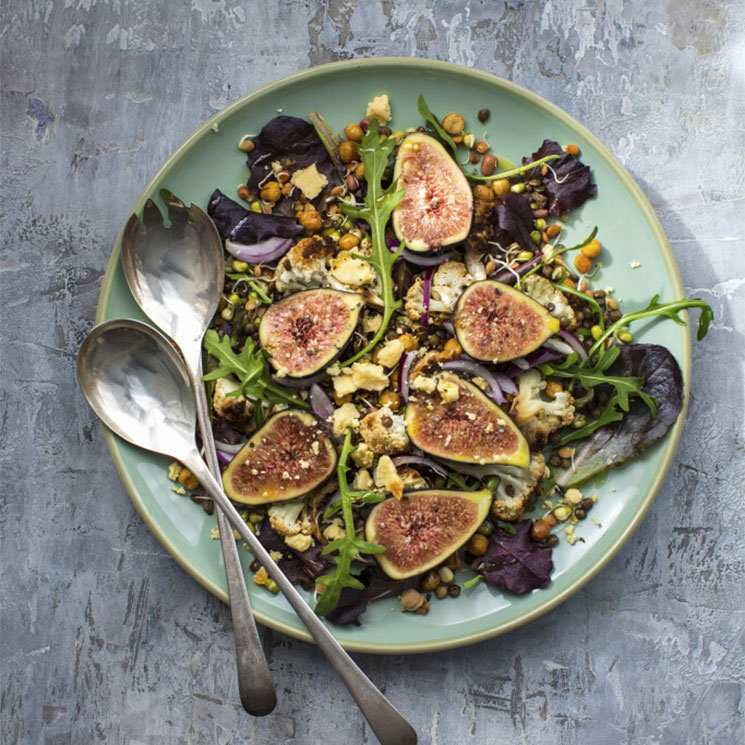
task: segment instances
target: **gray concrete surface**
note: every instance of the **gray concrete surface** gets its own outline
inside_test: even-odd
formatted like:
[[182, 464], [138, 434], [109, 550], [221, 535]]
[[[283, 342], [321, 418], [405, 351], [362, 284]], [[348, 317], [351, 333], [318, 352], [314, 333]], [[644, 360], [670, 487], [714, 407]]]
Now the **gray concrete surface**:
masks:
[[717, 320], [706, 342], [695, 346], [691, 405], [683, 439], [665, 486], [641, 528], [601, 575], [556, 611], [514, 633], [459, 651], [407, 658], [358, 656], [361, 665], [413, 721], [426, 745], [529, 743], [616, 745], [732, 745], [745, 741], [745, 610], [743, 372], [745, 319], [745, 196], [745, 6], [740, 2], [681, 0], [577, 2], [392, 2], [388, 0], [304, 2], [5, 0], [0, 10], [2, 181], [2, 399], [0, 742], [12, 744], [119, 743], [123, 744], [240, 743], [255, 745], [375, 742], [343, 688], [313, 647], [270, 632], [262, 633], [280, 697], [276, 713], [259, 721], [242, 714], [238, 702], [228, 610], [178, 569], [135, 513], [108, 457], [100, 427], [76, 390], [73, 356], [92, 322], [103, 272], [113, 240], [144, 183], [178, 143], [204, 119], [253, 87], [310, 65], [358, 56], [405, 55], [445, 59], [494, 72], [528, 87], [569, 111], [603, 139], [644, 188], [667, 231], [689, 293], [711, 301]]

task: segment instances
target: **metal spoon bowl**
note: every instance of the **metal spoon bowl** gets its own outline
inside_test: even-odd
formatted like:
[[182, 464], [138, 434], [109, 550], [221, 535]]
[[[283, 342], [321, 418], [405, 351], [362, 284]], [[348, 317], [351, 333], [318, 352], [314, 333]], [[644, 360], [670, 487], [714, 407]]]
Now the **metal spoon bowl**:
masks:
[[181, 359], [166, 337], [154, 329], [137, 321], [125, 319], [107, 322], [93, 329], [82, 345], [78, 357], [78, 375], [81, 388], [92, 409], [115, 434], [138, 446], [179, 460], [192, 472], [219, 506], [286, 597], [348, 688], [382, 745], [416, 745], [416, 732], [357, 666], [293, 586], [237, 512], [199, 455], [194, 437], [196, 418], [194, 395], [188, 373]]
[[[126, 226], [122, 243], [121, 264], [132, 295], [143, 312], [178, 345], [182, 352], [196, 399], [197, 415], [206, 459], [212, 474], [219, 477], [220, 471], [215, 449], [206, 395], [202, 379], [202, 339], [216, 311], [222, 294], [225, 264], [221, 239], [208, 215], [194, 204], [188, 210], [180, 200], [171, 195], [168, 205], [170, 227], [165, 227], [160, 211], [152, 200], [148, 200], [143, 210], [144, 232], [136, 215], [132, 215]], [[240, 697], [245, 710], [254, 715], [266, 715], [276, 707], [276, 694], [253, 616], [237, 549], [228, 521], [218, 507], [216, 514], [233, 621]]]

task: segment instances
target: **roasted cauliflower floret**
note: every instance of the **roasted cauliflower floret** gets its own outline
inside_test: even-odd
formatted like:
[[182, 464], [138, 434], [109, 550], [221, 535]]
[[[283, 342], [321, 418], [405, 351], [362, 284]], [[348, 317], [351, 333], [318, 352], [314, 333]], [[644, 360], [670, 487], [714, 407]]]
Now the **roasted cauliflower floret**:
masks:
[[562, 327], [568, 330], [574, 330], [578, 325], [574, 311], [569, 304], [565, 295], [560, 291], [554, 288], [547, 278], [535, 274], [530, 276], [521, 283], [521, 288], [533, 299], [545, 306], [553, 304], [553, 310], [549, 311], [551, 315], [559, 319]]
[[308, 535], [312, 534], [314, 530], [310, 517], [310, 513], [307, 496], [270, 504], [267, 508], [267, 514], [272, 528], [281, 535], [287, 537], [299, 534]]
[[574, 399], [568, 391], [562, 391], [556, 394], [553, 400], [544, 400], [541, 395], [546, 386], [546, 381], [538, 370], [532, 369], [517, 376], [518, 394], [512, 402], [510, 414], [526, 438], [532, 450], [539, 450], [546, 446], [550, 433], [574, 422]]
[[255, 406], [243, 396], [231, 396], [230, 393], [238, 388], [240, 384], [234, 376], [230, 376], [216, 379], [213, 397], [213, 407], [216, 414], [235, 424], [244, 424], [251, 419]]
[[499, 483], [494, 493], [494, 500], [491, 507], [491, 514], [499, 519], [507, 521], [518, 521], [522, 520], [525, 507], [544, 474], [545, 468], [545, 461], [543, 455], [539, 453], [533, 453], [528, 467], [524, 468], [513, 466], [501, 466], [490, 469], [490, 473], [499, 476]]
[[372, 452], [378, 455], [401, 453], [409, 446], [409, 438], [407, 433], [403, 415], [395, 415], [388, 406], [384, 406], [376, 411], [364, 417], [360, 424], [360, 433], [365, 443]]
[[328, 278], [329, 262], [336, 252], [336, 245], [332, 238], [316, 235], [302, 239], [290, 249], [288, 253], [280, 260], [274, 274], [275, 286], [279, 292], [293, 291], [326, 286]]
[[[463, 263], [455, 261], [447, 261], [439, 266], [432, 278], [429, 307], [430, 312], [449, 314], [453, 312], [458, 299], [466, 287], [475, 281]], [[406, 312], [412, 320], [420, 320], [423, 311], [424, 287], [423, 280], [417, 279], [411, 286], [406, 294], [405, 307]]]

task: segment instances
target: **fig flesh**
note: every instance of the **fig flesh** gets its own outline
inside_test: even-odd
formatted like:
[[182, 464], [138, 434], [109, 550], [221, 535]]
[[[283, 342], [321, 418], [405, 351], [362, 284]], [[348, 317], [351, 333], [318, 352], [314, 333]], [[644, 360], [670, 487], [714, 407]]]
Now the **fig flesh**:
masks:
[[223, 474], [223, 482], [226, 494], [235, 502], [257, 505], [277, 501], [283, 501], [304, 495], [323, 482], [335, 469], [337, 458], [336, 450], [328, 435], [328, 427], [309, 412], [293, 409], [288, 409], [271, 416], [235, 456]]
[[318, 372], [336, 359], [343, 350], [354, 332], [364, 302], [359, 294], [329, 289], [313, 289], [295, 293], [270, 306], [262, 318], [259, 330], [260, 345], [270, 354], [270, 362], [280, 376], [302, 378]]
[[530, 453], [528, 443], [510, 417], [475, 385], [451, 373], [441, 373], [435, 376], [439, 386], [441, 380], [457, 387], [457, 399], [446, 401], [438, 388], [429, 393], [420, 389], [410, 395], [405, 415], [407, 432], [413, 444], [430, 455], [454, 461], [481, 464], [506, 464], [525, 467], [530, 463]]
[[528, 296], [508, 285], [492, 280], [482, 280], [471, 285], [463, 292], [456, 306], [453, 320], [458, 341], [465, 352], [475, 359], [498, 363], [515, 359], [535, 350], [551, 336], [559, 331], [560, 325], [559, 320], [550, 315], [546, 308]]
[[405, 195], [393, 212], [393, 228], [399, 241], [405, 240], [408, 250], [420, 252], [438, 251], [442, 247], [463, 241], [469, 233], [472, 218], [473, 196], [469, 185], [462, 171], [438, 141], [428, 135], [419, 132], [408, 135], [400, 144], [394, 168], [394, 180], [398, 179], [398, 188], [405, 188]]
[[366, 522], [365, 531], [367, 540], [385, 547], [385, 553], [375, 555], [384, 573], [394, 579], [403, 579], [414, 576], [434, 567], [467, 542], [486, 518], [492, 498], [490, 491], [425, 490], [407, 494], [401, 501], [392, 498], [375, 505]]

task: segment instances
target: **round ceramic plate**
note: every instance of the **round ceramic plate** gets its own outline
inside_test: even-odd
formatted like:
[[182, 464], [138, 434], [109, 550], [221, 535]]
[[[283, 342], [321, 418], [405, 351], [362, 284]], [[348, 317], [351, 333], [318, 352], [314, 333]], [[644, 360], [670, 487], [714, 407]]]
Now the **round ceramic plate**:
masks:
[[[535, 151], [545, 138], [580, 145], [582, 160], [592, 168], [599, 194], [571, 216], [562, 239], [569, 246], [581, 241], [596, 224], [603, 247], [602, 268], [594, 280], [598, 287], [613, 286], [625, 310], [641, 308], [658, 292], [663, 301], [684, 297], [675, 261], [662, 230], [643, 193], [620, 164], [594, 136], [563, 111], [530, 92], [498, 77], [440, 62], [411, 59], [370, 59], [327, 65], [301, 72], [266, 86], [232, 104], [203, 125], [176, 150], [147, 185], [132, 210], [140, 214], [145, 200], [167, 187], [184, 201], [205, 207], [215, 187], [232, 196], [247, 176], [245, 158], [236, 146], [242, 135], [256, 132], [278, 112], [303, 117], [318, 108], [337, 131], [364, 115], [366, 103], [375, 96], [387, 92], [392, 104], [394, 129], [423, 124], [416, 110], [417, 96], [423, 93], [432, 111], [441, 117], [452, 110], [464, 114], [478, 139], [485, 135], [496, 152], [514, 161]], [[363, 614], [361, 627], [329, 627], [348, 650], [383, 653], [419, 652], [459, 646], [500, 634], [528, 622], [562, 602], [598, 572], [632, 534], [652, 502], [670, 466], [683, 426], [684, 411], [668, 435], [634, 462], [582, 487], [586, 495], [598, 495], [591, 517], [576, 528], [584, 541], [571, 546], [563, 541], [554, 551], [555, 566], [550, 587], [516, 597], [479, 583], [455, 600], [433, 602], [426, 616], [398, 612], [396, 599], [377, 601]], [[126, 488], [146, 523], [180, 565], [209, 591], [228, 601], [219, 542], [210, 538], [216, 520], [188, 499], [175, 494], [166, 474], [168, 459], [150, 455], [108, 434], [109, 447]], [[241, 550], [253, 608], [260, 622], [298, 638], [311, 639], [283, 596], [275, 596], [251, 583], [250, 554]], [[119, 265], [121, 233], [107, 267], [96, 321], [125, 317], [144, 319], [130, 295]], [[689, 331], [667, 320], [634, 327], [635, 339], [666, 345], [679, 361], [684, 375], [687, 401], [690, 372]], [[477, 123], [476, 112], [486, 106], [493, 112], [486, 126]]]

